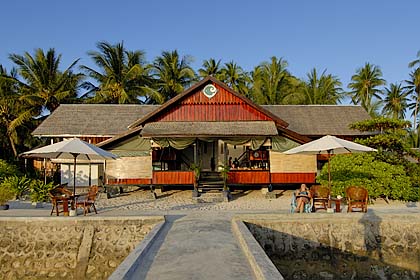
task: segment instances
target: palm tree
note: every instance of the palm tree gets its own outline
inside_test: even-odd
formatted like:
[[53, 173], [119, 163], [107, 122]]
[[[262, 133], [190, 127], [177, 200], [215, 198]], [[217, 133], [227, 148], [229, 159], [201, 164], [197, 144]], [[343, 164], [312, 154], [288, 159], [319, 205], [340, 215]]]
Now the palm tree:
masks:
[[408, 104], [409, 109], [414, 110], [412, 111], [413, 121], [413, 129], [417, 129], [417, 120], [419, 108], [420, 98], [420, 68], [417, 68], [417, 69], [411, 72], [410, 75], [410, 79], [404, 82], [408, 85], [405, 87], [407, 91], [411, 98], [412, 102]]
[[221, 75], [222, 81], [235, 91], [245, 95], [247, 95], [249, 90], [248, 84], [249, 86], [250, 79], [248, 75], [242, 68], [232, 61], [225, 63], [225, 64], [221, 71]]
[[412, 115], [414, 119], [413, 124], [413, 129], [416, 130], [417, 128], [417, 119], [419, 107], [420, 99], [420, 51], [418, 51], [417, 54], [417, 59], [414, 60], [408, 64], [408, 67], [413, 68], [417, 66], [417, 67], [414, 71], [410, 73], [410, 80], [406, 80], [407, 86], [409, 93], [414, 101], [414, 102], [409, 104], [409, 108], [413, 110], [413, 111]]
[[308, 80], [304, 82], [303, 89], [303, 95], [305, 99], [304, 104], [335, 104], [339, 103], [342, 97], [343, 93], [341, 86], [342, 84], [338, 78], [330, 74], [326, 74], [326, 70], [325, 69], [319, 77], [317, 71], [314, 67], [307, 75]]
[[356, 74], [351, 77], [352, 82], [347, 86], [352, 90], [350, 93], [352, 100], [354, 104], [361, 104], [367, 111], [371, 111], [369, 107], [370, 107], [374, 98], [381, 100], [380, 91], [379, 87], [386, 84], [385, 80], [382, 77], [382, 72], [379, 67], [366, 63], [364, 67], [360, 68], [356, 71]]
[[368, 114], [373, 118], [380, 117], [381, 115], [381, 110], [383, 105], [383, 101], [382, 100], [374, 99], [366, 109]]
[[407, 138], [407, 143], [409, 147], [415, 148], [419, 148], [420, 140], [420, 134], [418, 130], [419, 129], [412, 129], [408, 131]]
[[384, 92], [385, 96], [384, 100], [384, 105], [382, 113], [390, 117], [398, 119], [405, 119], [405, 109], [407, 108], [408, 100], [408, 92], [402, 87], [401, 83], [398, 84], [390, 84], [390, 88], [385, 88]]
[[4, 67], [0, 66], [0, 128], [2, 139], [3, 152], [11, 149], [14, 157], [17, 158], [18, 152], [16, 145], [22, 142], [24, 142], [21, 140], [31, 136], [28, 134], [31, 132], [23, 127], [25, 124], [31, 121], [38, 111], [36, 107], [32, 107], [25, 103], [19, 90], [19, 83], [16, 78], [16, 71], [12, 70], [9, 75]]
[[203, 61], [202, 68], [201, 67], [198, 71], [200, 77], [204, 78], [208, 76], [212, 76], [220, 80], [221, 78], [222, 71], [221, 70], [220, 64], [221, 60], [216, 61], [215, 59], [211, 58], [207, 60], [205, 60]]
[[252, 98], [257, 104], [285, 104], [286, 97], [292, 93], [289, 89], [293, 87], [291, 81], [291, 76], [287, 69], [288, 64], [286, 60], [274, 56], [270, 58], [270, 62], [264, 62], [257, 66], [251, 74], [253, 83], [252, 84], [251, 92]]
[[97, 43], [97, 47], [100, 51], [90, 51], [88, 54], [100, 70], [98, 71], [86, 66], [80, 66], [89, 76], [98, 82], [98, 87], [88, 82], [82, 86], [90, 91], [85, 96], [95, 93], [89, 102], [100, 103], [122, 104], [129, 103], [140, 103], [139, 97], [144, 95], [143, 87], [150, 83], [150, 79], [148, 69], [145, 65], [144, 55], [144, 51], [128, 51], [124, 46], [123, 42], [113, 45], [107, 42], [102, 41]]
[[24, 55], [12, 54], [8, 57], [16, 64], [18, 73], [23, 79], [20, 83], [20, 89], [24, 95], [23, 97], [31, 105], [38, 108], [39, 115], [45, 108], [51, 112], [59, 106], [61, 102], [71, 103], [77, 96], [77, 85], [82, 78], [82, 74], [75, 74], [71, 71], [78, 61], [76, 60], [62, 72], [59, 69], [61, 58], [61, 54], [57, 55], [54, 49], [50, 48], [46, 53], [41, 49], [36, 49], [33, 57], [26, 51]]
[[418, 51], [417, 54], [417, 59], [414, 60], [408, 64], [409, 69], [410, 68], [413, 68], [417, 66], [419, 66], [416, 68], [419, 68], [420, 66], [420, 51]]
[[176, 49], [172, 52], [166, 51], [162, 52], [162, 55], [156, 58], [152, 66], [152, 74], [155, 80], [153, 86], [148, 88], [148, 93], [150, 94], [151, 102], [161, 104], [174, 97], [185, 90], [195, 79], [195, 73], [190, 65], [192, 58], [188, 56], [180, 57]]

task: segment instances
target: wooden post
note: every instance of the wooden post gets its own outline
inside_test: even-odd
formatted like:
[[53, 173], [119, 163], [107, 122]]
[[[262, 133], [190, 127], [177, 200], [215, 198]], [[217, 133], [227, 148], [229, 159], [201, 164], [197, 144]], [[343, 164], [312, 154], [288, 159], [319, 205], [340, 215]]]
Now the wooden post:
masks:
[[47, 184], [47, 180], [46, 169], [46, 158], [43, 159], [44, 174], [44, 184]]

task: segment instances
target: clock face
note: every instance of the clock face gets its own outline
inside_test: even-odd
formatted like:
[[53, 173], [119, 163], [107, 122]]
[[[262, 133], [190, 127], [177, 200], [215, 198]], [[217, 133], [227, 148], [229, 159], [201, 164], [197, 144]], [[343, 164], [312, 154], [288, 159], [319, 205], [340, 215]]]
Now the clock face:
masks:
[[209, 99], [213, 97], [217, 94], [218, 90], [217, 89], [214, 85], [210, 84], [208, 85], [206, 85], [202, 91], [204, 95], [208, 97]]
[[260, 156], [259, 152], [255, 151], [253, 154], [254, 157], [257, 158]]

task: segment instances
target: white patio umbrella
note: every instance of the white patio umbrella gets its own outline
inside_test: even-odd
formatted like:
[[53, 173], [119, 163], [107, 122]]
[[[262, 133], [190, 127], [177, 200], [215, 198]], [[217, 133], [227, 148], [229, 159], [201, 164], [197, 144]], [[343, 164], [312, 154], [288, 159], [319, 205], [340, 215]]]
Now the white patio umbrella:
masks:
[[103, 159], [115, 159], [119, 157], [94, 145], [81, 140], [77, 138], [66, 140], [46, 146], [22, 153], [21, 156], [28, 158], [38, 158], [61, 159], [74, 159], [74, 171], [73, 194], [75, 194], [76, 180], [76, 159], [94, 160]]
[[342, 139], [329, 135], [328, 135], [321, 138], [291, 149], [284, 152], [286, 154], [328, 154], [328, 186], [330, 189], [331, 185], [330, 158], [331, 154], [337, 154], [356, 153], [376, 151], [378, 150], [366, 146], [349, 141]]

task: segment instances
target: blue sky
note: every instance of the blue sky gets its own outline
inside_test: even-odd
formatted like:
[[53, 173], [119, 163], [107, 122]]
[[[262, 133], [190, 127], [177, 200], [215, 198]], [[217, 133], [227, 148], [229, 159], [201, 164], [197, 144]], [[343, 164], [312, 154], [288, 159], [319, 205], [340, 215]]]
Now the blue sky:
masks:
[[26, 50], [32, 53], [35, 48], [55, 48], [62, 56], [63, 68], [79, 57], [82, 64], [93, 66], [86, 52], [95, 49], [96, 42], [104, 40], [113, 43], [122, 41], [129, 50], [139, 49], [146, 52], [146, 57], [150, 61], [164, 50], [178, 50], [180, 54], [194, 56], [193, 68], [198, 69], [204, 59], [215, 58], [227, 62], [232, 60], [248, 71], [273, 55], [285, 58], [289, 63], [289, 70], [296, 76], [302, 78], [315, 66], [319, 71], [326, 70], [340, 78], [345, 87], [356, 70], [367, 62], [379, 65], [388, 83], [401, 81], [407, 78], [410, 71], [406, 64], [415, 59], [420, 48], [419, 19], [420, 1], [358, 0], [347, 1], [333, 0], [264, 1], [232, 0], [195, 1], [191, 0], [163, 1], [134, 1], [83, 0], [61, 1], [53, 0], [31, 1], [3, 1], [0, 13], [2, 27], [0, 31], [0, 63], [10, 69], [12, 65], [8, 58], [9, 53], [23, 54]]

